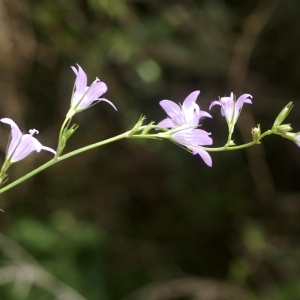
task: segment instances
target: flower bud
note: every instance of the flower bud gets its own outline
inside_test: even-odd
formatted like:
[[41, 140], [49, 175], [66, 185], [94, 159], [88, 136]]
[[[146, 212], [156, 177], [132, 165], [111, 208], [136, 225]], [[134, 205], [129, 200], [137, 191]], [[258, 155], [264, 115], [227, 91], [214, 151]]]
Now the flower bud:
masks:
[[230, 142], [226, 144], [226, 145], [230, 147], [231, 146], [235, 146], [236, 145], [233, 140], [230, 140]]
[[275, 129], [280, 125], [282, 124], [282, 123], [288, 115], [293, 107], [293, 102], [291, 102], [287, 104], [279, 114], [276, 119], [273, 125], [274, 130]]
[[278, 126], [276, 129], [276, 131], [279, 133], [285, 133], [293, 130], [293, 128], [289, 125], [291, 124], [285, 124]]
[[253, 140], [253, 141], [257, 141], [255, 142], [259, 141], [259, 138], [261, 133], [260, 124], [258, 124], [257, 127], [253, 128], [252, 128], [251, 132]]

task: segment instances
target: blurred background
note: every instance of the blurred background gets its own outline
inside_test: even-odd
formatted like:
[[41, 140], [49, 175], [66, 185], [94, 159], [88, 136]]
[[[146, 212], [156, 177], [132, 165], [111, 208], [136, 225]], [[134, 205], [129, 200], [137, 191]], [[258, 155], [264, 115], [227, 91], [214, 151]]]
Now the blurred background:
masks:
[[[87, 152], [57, 164], [1, 195], [0, 207], [6, 211], [0, 215], [0, 299], [17, 300], [79, 299], [102, 300], [179, 300], [261, 300], [300, 300], [300, 185], [300, 150], [293, 142], [271, 135], [263, 140], [263, 144], [246, 150], [212, 154], [213, 168], [208, 168], [199, 156], [194, 156], [168, 141], [124, 140]], [[300, 31], [300, 2], [296, 0], [208, 0], [204, 1], [114, 0], [0, 0], [0, 116], [12, 118], [24, 132], [34, 127], [40, 131], [38, 138], [42, 144], [55, 148], [60, 127], [68, 110], [75, 77], [70, 67], [79, 63], [86, 72], [91, 83], [97, 76], [109, 86], [105, 96], [117, 106], [118, 112], [103, 102], [75, 116], [73, 121], [81, 126], [70, 140], [65, 152], [114, 136], [132, 128], [142, 113], [149, 120], [160, 122], [166, 115], [157, 103], [164, 98], [180, 103], [194, 90], [202, 90], [197, 102], [204, 111], [219, 96], [247, 93], [253, 94], [253, 105], [245, 105], [233, 137], [237, 144], [251, 141], [250, 129], [260, 122], [263, 131], [271, 127], [278, 113], [291, 100], [296, 105], [288, 118], [296, 133], [300, 131]], [[202, 128], [212, 133], [215, 147], [224, 146], [227, 136], [227, 126], [217, 107], [211, 111], [214, 118], [204, 120]], [[10, 182], [51, 159], [51, 154], [43, 152], [26, 158], [9, 169]], [[3, 162], [9, 131], [8, 125], [0, 125], [0, 149]]]

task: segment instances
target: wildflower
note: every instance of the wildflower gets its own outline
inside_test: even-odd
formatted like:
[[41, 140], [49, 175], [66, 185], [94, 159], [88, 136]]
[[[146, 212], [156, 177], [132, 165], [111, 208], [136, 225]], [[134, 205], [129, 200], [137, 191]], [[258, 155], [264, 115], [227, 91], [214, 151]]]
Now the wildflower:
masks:
[[231, 97], [223, 97], [218, 101], [213, 101], [210, 106], [209, 110], [215, 105], [220, 105], [221, 107], [221, 112], [222, 116], [225, 116], [227, 123], [232, 126], [236, 123], [244, 103], [252, 104], [252, 102], [248, 97], [252, 98], [253, 97], [249, 94], [245, 94], [241, 95], [235, 102], [235, 96], [232, 92], [230, 96]]
[[190, 94], [186, 98], [181, 106], [180, 106], [172, 101], [168, 100], [164, 100], [160, 101], [160, 104], [170, 118], [167, 118], [158, 123], [157, 126], [168, 128], [172, 128], [186, 124], [189, 126], [197, 126], [201, 117], [213, 117], [208, 113], [200, 110], [199, 106], [195, 103], [200, 91], [195, 91]]
[[[107, 91], [107, 85], [103, 82], [101, 82], [98, 78], [89, 86], [87, 86], [87, 78], [86, 74], [81, 67], [77, 63], [78, 71], [75, 67], [71, 67], [75, 74], [76, 75], [75, 90], [72, 96], [71, 103], [71, 107], [68, 113], [67, 117], [72, 117], [75, 113], [79, 112], [101, 101], [104, 101], [108, 103], [116, 110], [117, 110], [113, 103], [108, 100], [103, 98], [99, 98]], [[95, 102], [96, 100], [96, 103], [92, 103]]]
[[35, 129], [29, 130], [29, 134], [23, 134], [18, 127], [14, 121], [8, 118], [2, 118], [0, 121], [7, 124], [11, 125], [11, 136], [9, 144], [6, 155], [6, 160], [8, 165], [15, 162], [21, 160], [27, 156], [33, 151], [40, 152], [41, 150], [45, 150], [56, 154], [56, 151], [48, 147], [42, 145], [37, 139], [33, 137], [34, 134], [39, 132]]
[[199, 106], [195, 103], [200, 91], [195, 91], [186, 97], [181, 107], [170, 100], [164, 100], [160, 101], [160, 105], [165, 111], [169, 117], [161, 121], [156, 125], [166, 128], [171, 128], [171, 130], [165, 133], [162, 133], [161, 136], [167, 136], [170, 140], [191, 150], [193, 154], [199, 154], [207, 165], [212, 166], [212, 161], [210, 155], [203, 149], [198, 146], [208, 145], [212, 145], [212, 139], [208, 136], [211, 134], [201, 129], [197, 129], [200, 118], [205, 117], [212, 117], [209, 113], [200, 110]]

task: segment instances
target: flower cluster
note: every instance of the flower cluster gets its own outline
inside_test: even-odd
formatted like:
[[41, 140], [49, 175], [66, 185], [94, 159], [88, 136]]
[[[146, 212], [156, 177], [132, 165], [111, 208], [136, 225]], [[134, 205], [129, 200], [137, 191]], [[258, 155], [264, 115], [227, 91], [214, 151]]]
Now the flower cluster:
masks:
[[78, 71], [75, 67], [71, 67], [75, 74], [76, 78], [74, 89], [71, 100], [70, 108], [66, 116], [66, 118], [62, 126], [59, 138], [57, 151], [53, 150], [53, 149], [42, 145], [33, 135], [39, 132], [35, 129], [30, 130], [28, 134], [23, 134], [14, 121], [8, 118], [2, 118], [0, 121], [11, 126], [11, 136], [7, 150], [5, 160], [0, 172], [0, 185], [6, 176], [7, 169], [14, 163], [23, 159], [33, 152], [40, 152], [42, 149], [53, 153], [56, 159], [60, 155], [65, 146], [68, 139], [74, 133], [78, 126], [74, 124], [70, 127], [69, 127], [71, 119], [75, 114], [84, 110], [101, 101], [107, 102], [116, 110], [117, 110], [112, 102], [104, 98], [100, 98], [107, 90], [106, 84], [97, 78], [90, 86], [87, 86], [87, 78], [86, 74], [78, 64]]
[[212, 117], [209, 113], [200, 110], [199, 106], [195, 103], [200, 92], [201, 91], [194, 91], [186, 98], [181, 106], [169, 100], [164, 100], [160, 101], [160, 105], [165, 111], [169, 117], [158, 123], [157, 126], [169, 129], [170, 127], [169, 136], [170, 140], [180, 145], [184, 146], [194, 154], [199, 154], [208, 166], [212, 166], [212, 161], [210, 155], [201, 146], [212, 144], [212, 139], [208, 136], [211, 134], [201, 129], [197, 129], [200, 119], [204, 117]]
[[[168, 116], [156, 125], [152, 122], [146, 126], [141, 126], [146, 117], [142, 117], [132, 130], [109, 140], [111, 141], [124, 137], [143, 138], [166, 138], [184, 148], [193, 154], [198, 154], [208, 166], [212, 166], [212, 159], [207, 151], [218, 151], [235, 150], [258, 144], [263, 137], [270, 134], [276, 134], [293, 141], [300, 147], [300, 133], [293, 133], [290, 124], [282, 124], [285, 119], [291, 110], [293, 106], [291, 102], [282, 110], [276, 119], [271, 130], [261, 133], [260, 124], [251, 130], [253, 141], [244, 145], [236, 146], [231, 139], [235, 126], [242, 109], [244, 103], [252, 104], [252, 96], [249, 94], [243, 94], [236, 100], [235, 94], [231, 93], [229, 97], [222, 97], [212, 102], [209, 109], [216, 105], [221, 106], [221, 115], [224, 116], [227, 123], [229, 132], [227, 142], [224, 147], [214, 148], [208, 148], [204, 147], [213, 143], [211, 133], [199, 128], [201, 119], [205, 118], [213, 118], [208, 112], [202, 111], [196, 101], [201, 91], [197, 90], [188, 95], [181, 106], [169, 100], [162, 100], [159, 103]], [[12, 164], [21, 160], [33, 152], [41, 152], [41, 150], [45, 150], [54, 154], [55, 156], [51, 163], [57, 162], [66, 145], [67, 141], [77, 129], [78, 125], [74, 124], [70, 124], [74, 115], [102, 101], [107, 103], [117, 110], [114, 104], [101, 96], [107, 92], [107, 85], [97, 78], [88, 86], [86, 74], [81, 67], [77, 64], [78, 69], [72, 66], [72, 69], [76, 76], [74, 87], [71, 99], [70, 108], [63, 123], [59, 134], [57, 151], [42, 145], [33, 135], [39, 132], [35, 129], [30, 130], [28, 134], [23, 134], [14, 121], [8, 118], [1, 118], [0, 122], [10, 125], [11, 129], [11, 137], [7, 148], [5, 160], [0, 172], [0, 185], [6, 177], [6, 171]], [[91, 148], [97, 146], [106, 144], [108, 140], [91, 145]], [[148, 133], [153, 129], [160, 130], [160, 132], [155, 134]], [[90, 147], [84, 147], [74, 152], [79, 153], [82, 149], [86, 150]]]

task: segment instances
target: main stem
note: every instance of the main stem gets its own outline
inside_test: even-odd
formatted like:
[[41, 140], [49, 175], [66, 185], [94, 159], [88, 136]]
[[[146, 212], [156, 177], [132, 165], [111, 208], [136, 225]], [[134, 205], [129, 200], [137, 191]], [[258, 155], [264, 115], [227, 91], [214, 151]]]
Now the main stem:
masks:
[[89, 145], [84, 147], [68, 153], [57, 158], [54, 158], [48, 162], [27, 174], [15, 181], [0, 189], [0, 194], [1, 194], [17, 185], [35, 175], [36, 174], [53, 165], [68, 158], [76, 155], [91, 149], [99, 147], [104, 145], [124, 138], [128, 138], [130, 136], [131, 130], [124, 133], [109, 139]]
[[[68, 153], [59, 157], [54, 157], [53, 159], [41, 166], [27, 174], [15, 181], [0, 189], [0, 194], [1, 194], [26, 180], [45, 169], [55, 164], [68, 158], [76, 155], [91, 149], [96, 148], [115, 141], [125, 138], [150, 138], [154, 139], [161, 138], [165, 138], [167, 137], [158, 134], [136, 135], [130, 135], [133, 130], [129, 130], [129, 131], [103, 141], [92, 144]], [[256, 140], [242, 145], [236, 146], [229, 146], [225, 145], [224, 147], [212, 148], [200, 147], [206, 151], [213, 152], [230, 151], [237, 150], [249, 147], [260, 143], [260, 140], [266, 136], [272, 134], [272, 130], [268, 130], [259, 136]], [[139, 131], [145, 128], [145, 126], [141, 126], [137, 131]], [[153, 128], [157, 128], [154, 125]]]

